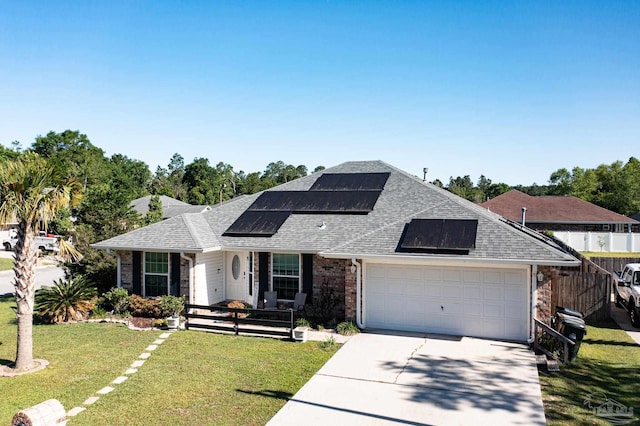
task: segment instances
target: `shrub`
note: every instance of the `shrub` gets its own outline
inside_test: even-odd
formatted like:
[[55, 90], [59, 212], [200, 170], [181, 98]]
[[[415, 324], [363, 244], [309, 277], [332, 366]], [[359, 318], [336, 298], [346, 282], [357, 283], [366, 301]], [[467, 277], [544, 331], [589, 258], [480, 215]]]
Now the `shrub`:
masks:
[[296, 320], [296, 327], [310, 327], [310, 323], [307, 319], [303, 318], [300, 318]]
[[51, 287], [44, 287], [36, 291], [34, 309], [37, 313], [45, 322], [56, 323], [75, 321], [86, 319], [95, 306], [95, 298], [97, 291], [92, 282], [83, 276], [66, 280], [60, 279]]
[[164, 328], [168, 326], [166, 318], [162, 318], [164, 319], [155, 319], [153, 322], [153, 326], [157, 328]]
[[348, 322], [342, 322], [337, 325], [336, 330], [339, 334], [346, 336], [349, 336], [357, 334], [361, 331], [359, 329], [354, 322], [350, 321]]
[[161, 313], [162, 317], [178, 316], [184, 309], [185, 300], [184, 297], [166, 295], [159, 297], [159, 306]]
[[318, 346], [322, 349], [329, 349], [333, 347], [336, 343], [335, 338], [332, 336], [327, 337], [324, 341], [319, 343]]
[[330, 285], [327, 279], [325, 279], [320, 287], [318, 294], [314, 299], [313, 304], [306, 307], [308, 317], [318, 324], [327, 324], [335, 321], [337, 310], [341, 304], [341, 297], [337, 295], [334, 287]]
[[153, 299], [148, 299], [138, 295], [131, 295], [129, 298], [129, 310], [131, 315], [136, 317], [157, 318], [163, 318], [162, 312], [159, 305], [159, 300]]
[[103, 295], [107, 311], [108, 310], [113, 311], [114, 314], [123, 314], [128, 311], [129, 307], [130, 300], [128, 292], [125, 288], [113, 288], [107, 292]]
[[92, 318], [98, 319], [107, 318], [108, 315], [106, 310], [103, 307], [99, 306], [95, 306], [93, 310], [90, 312], [89, 317]]

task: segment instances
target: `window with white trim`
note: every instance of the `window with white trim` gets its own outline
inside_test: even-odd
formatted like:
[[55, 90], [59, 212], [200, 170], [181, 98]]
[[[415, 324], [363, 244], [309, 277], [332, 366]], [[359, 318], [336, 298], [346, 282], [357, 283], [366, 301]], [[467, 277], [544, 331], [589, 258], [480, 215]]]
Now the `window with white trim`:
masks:
[[171, 294], [170, 293], [169, 284], [169, 253], [145, 252], [144, 269], [144, 288], [143, 293], [145, 297], [151, 297]]
[[272, 253], [272, 263], [271, 261], [272, 271], [272, 291], [276, 291], [278, 299], [294, 300], [296, 293], [301, 291], [300, 262], [300, 255], [288, 253]]

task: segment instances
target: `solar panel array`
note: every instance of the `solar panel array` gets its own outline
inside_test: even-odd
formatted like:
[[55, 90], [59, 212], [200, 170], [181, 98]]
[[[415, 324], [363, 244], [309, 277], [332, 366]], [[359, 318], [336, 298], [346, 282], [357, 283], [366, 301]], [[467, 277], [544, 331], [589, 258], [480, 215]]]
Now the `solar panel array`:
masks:
[[365, 214], [372, 211], [381, 191], [338, 191], [334, 192], [326, 191], [269, 191], [260, 195], [248, 209], [252, 211], [288, 211], [292, 213], [311, 214], [325, 213], [330, 214]]
[[227, 229], [223, 235], [228, 236], [265, 236], [269, 237], [275, 234], [290, 214], [367, 214], [372, 211], [391, 173], [327, 173], [320, 176], [308, 191], [267, 191], [261, 194], [243, 214]]
[[412, 219], [406, 228], [399, 247], [403, 250], [437, 250], [466, 251], [475, 248], [475, 243], [477, 232], [478, 221], [474, 219]]
[[385, 185], [390, 173], [387, 172], [383, 173], [327, 173], [320, 176], [309, 190], [311, 191], [371, 191], [369, 190], [381, 191]]
[[289, 212], [273, 212], [251, 211], [247, 210], [227, 229], [223, 235], [228, 236], [253, 236], [270, 237], [275, 234], [284, 222], [289, 216]]

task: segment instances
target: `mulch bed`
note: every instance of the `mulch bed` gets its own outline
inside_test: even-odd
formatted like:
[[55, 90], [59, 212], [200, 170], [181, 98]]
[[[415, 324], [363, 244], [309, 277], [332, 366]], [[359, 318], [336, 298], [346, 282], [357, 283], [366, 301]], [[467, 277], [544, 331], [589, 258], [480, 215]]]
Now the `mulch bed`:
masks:
[[154, 319], [152, 318], [136, 317], [131, 317], [129, 320], [131, 324], [132, 325], [137, 328], [152, 328], [153, 326]]

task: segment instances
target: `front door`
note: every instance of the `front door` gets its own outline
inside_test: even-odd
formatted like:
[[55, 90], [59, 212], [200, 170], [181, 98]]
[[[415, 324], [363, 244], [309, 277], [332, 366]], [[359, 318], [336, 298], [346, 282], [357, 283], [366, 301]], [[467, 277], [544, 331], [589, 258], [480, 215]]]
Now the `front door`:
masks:
[[247, 297], [247, 288], [246, 284], [247, 280], [247, 252], [227, 252], [226, 257], [226, 298], [229, 300], [237, 300], [244, 301]]

